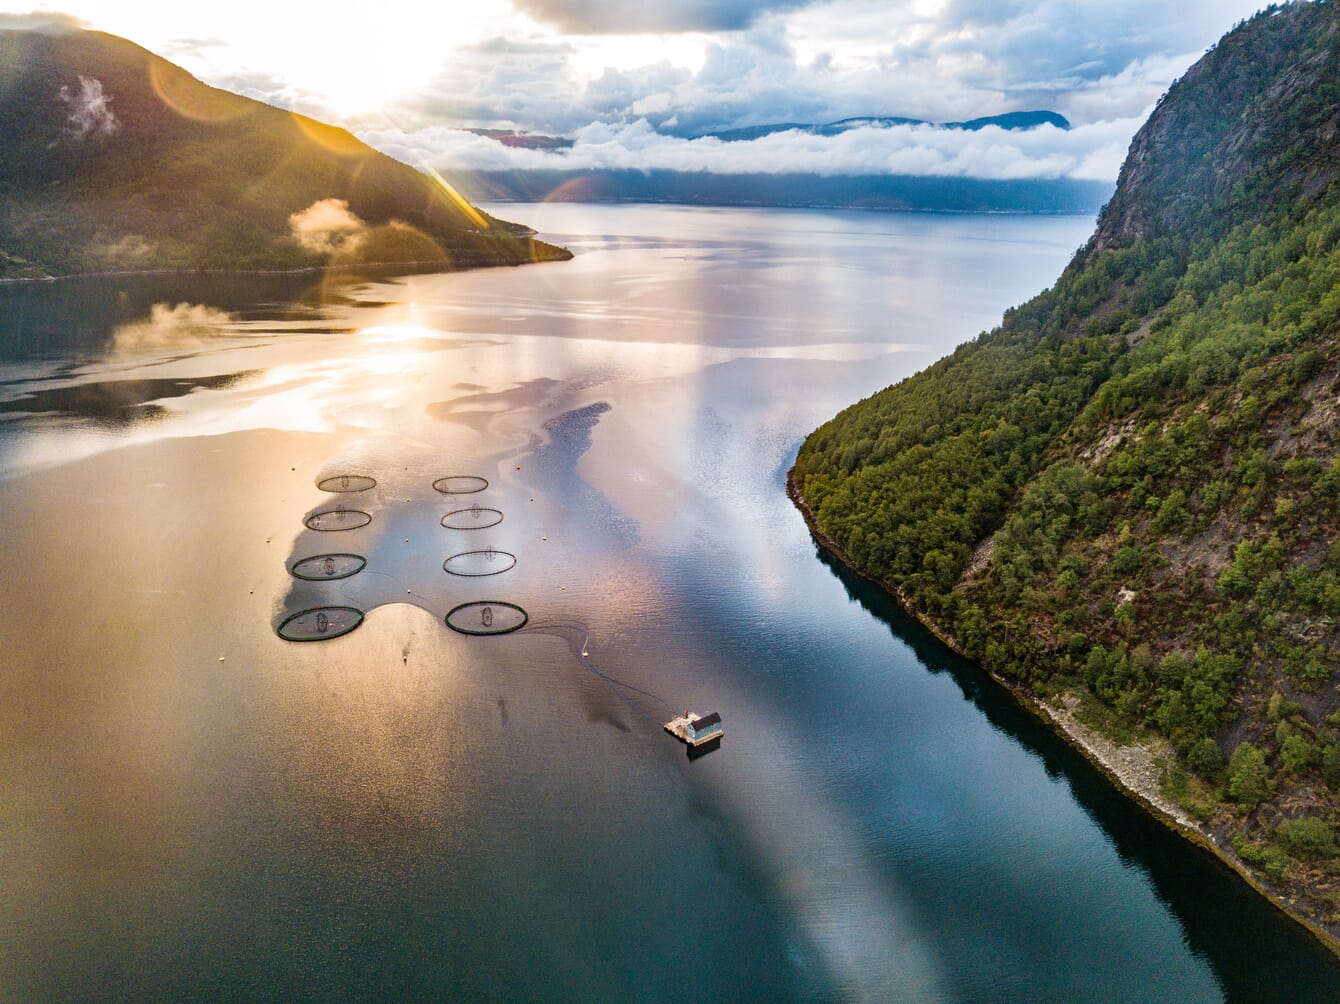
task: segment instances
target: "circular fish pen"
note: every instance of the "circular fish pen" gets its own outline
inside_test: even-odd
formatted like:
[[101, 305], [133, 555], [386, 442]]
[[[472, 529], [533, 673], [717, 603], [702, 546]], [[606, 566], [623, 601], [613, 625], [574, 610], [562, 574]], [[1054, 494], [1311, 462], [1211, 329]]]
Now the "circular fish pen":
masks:
[[347, 578], [363, 570], [367, 563], [367, 559], [359, 555], [348, 553], [330, 553], [317, 555], [302, 559], [294, 563], [289, 570], [295, 578], [310, 581], [323, 581]]
[[516, 555], [490, 547], [485, 549], [458, 553], [447, 558], [443, 564], [444, 571], [453, 575], [468, 577], [478, 577], [496, 575], [510, 570], [517, 562]]
[[503, 513], [499, 510], [475, 505], [468, 508], [459, 509], [449, 512], [441, 518], [441, 525], [446, 528], [463, 530], [480, 529], [496, 526], [503, 521]]
[[448, 627], [462, 634], [478, 636], [505, 634], [519, 630], [528, 622], [528, 614], [524, 609], [514, 604], [501, 601], [475, 601], [455, 606], [444, 617]]
[[362, 612], [352, 607], [336, 606], [325, 606], [305, 609], [289, 616], [276, 628], [276, 633], [285, 640], [299, 642], [321, 641], [336, 638], [351, 632], [361, 624], [364, 616]]
[[325, 492], [338, 493], [350, 493], [366, 491], [376, 486], [377, 482], [374, 478], [363, 475], [350, 475], [346, 474], [327, 477], [317, 483], [317, 488]]
[[340, 531], [356, 529], [368, 525], [372, 520], [371, 514], [360, 510], [338, 509], [320, 511], [309, 515], [303, 522], [310, 529], [320, 531]]
[[472, 494], [485, 490], [489, 485], [488, 480], [480, 476], [468, 475], [454, 475], [441, 478], [433, 482], [433, 488], [443, 494], [451, 495], [456, 494]]

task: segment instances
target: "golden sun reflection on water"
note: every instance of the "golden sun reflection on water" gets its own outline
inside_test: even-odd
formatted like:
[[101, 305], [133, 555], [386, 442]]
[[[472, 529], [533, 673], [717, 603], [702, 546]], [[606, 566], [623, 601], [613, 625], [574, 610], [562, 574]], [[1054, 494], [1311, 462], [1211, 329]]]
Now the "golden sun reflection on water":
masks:
[[[272, 644], [267, 619], [272, 596], [288, 577], [268, 541], [302, 513], [315, 493], [295, 468], [313, 443], [300, 433], [255, 432], [203, 441], [171, 438], [78, 460], [38, 474], [0, 480], [0, 503], [7, 513], [9, 562], [26, 573], [0, 577], [0, 646], [7, 660], [0, 720], [7, 760], [0, 791], [0, 844], [31, 858], [38, 881], [31, 890], [12, 888], [12, 906], [26, 916], [33, 932], [62, 932], [69, 917], [82, 915], [110, 882], [136, 903], [175, 882], [191, 887], [198, 864], [179, 859], [182, 848], [225, 825], [229, 782], [213, 771], [220, 754], [251, 728], [252, 702], [237, 686]], [[16, 793], [27, 793], [29, 811], [12, 813]], [[34, 831], [31, 818], [48, 822]]]
[[465, 809], [470, 793], [461, 779], [480, 752], [479, 736], [471, 730], [480, 671], [477, 655], [455, 640], [436, 616], [403, 603], [372, 610], [361, 629], [333, 642], [283, 647], [284, 674], [268, 676], [265, 726], [276, 797], [292, 804], [291, 820], [302, 838], [320, 846], [393, 854], [422, 844], [432, 835], [452, 832], [453, 822]]

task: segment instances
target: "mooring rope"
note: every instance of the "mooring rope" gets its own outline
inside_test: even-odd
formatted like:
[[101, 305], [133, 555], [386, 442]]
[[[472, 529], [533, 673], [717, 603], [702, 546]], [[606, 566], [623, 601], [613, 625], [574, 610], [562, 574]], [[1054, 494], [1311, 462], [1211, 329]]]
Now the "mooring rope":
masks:
[[632, 712], [658, 725], [662, 724], [659, 720], [636, 707], [623, 691], [630, 691], [651, 699], [666, 708], [670, 707], [669, 702], [659, 695], [616, 679], [603, 672], [590, 658], [588, 649], [590, 638], [590, 630], [582, 625], [568, 624], [540, 624], [526, 626], [516, 633], [532, 632], [552, 634], [559, 637], [565, 637], [566, 632], [580, 634], [582, 640], [578, 652], [578, 659], [586, 668], [606, 682], [612, 692], [624, 702]]

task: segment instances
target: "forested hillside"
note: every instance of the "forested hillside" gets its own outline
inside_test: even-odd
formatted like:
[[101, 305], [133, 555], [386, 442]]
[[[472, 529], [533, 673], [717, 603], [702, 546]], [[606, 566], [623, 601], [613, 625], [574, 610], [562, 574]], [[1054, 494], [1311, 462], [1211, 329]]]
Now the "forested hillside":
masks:
[[1205, 826], [1205, 832], [1283, 898], [1303, 896], [1296, 911], [1337, 933], [1340, 921], [1340, 450], [1340, 16], [1331, 0], [1272, 7], [1232, 31], [1172, 87], [1136, 138], [1096, 233], [1050, 290], [1006, 315], [1002, 324], [921, 373], [844, 411], [808, 438], [791, 477], [818, 527], [854, 566], [887, 584], [971, 657], [1026, 694], [1047, 702], [1080, 696], [1083, 719], [1122, 741], [1168, 740], [1164, 789]]
[[371, 149], [343, 130], [218, 89], [132, 43], [94, 31], [0, 31], [0, 277], [31, 277], [95, 271], [176, 268], [281, 268], [367, 262], [429, 262], [445, 267], [516, 263], [567, 256], [566, 252], [533, 240], [529, 229], [493, 219], [468, 204], [443, 183]]

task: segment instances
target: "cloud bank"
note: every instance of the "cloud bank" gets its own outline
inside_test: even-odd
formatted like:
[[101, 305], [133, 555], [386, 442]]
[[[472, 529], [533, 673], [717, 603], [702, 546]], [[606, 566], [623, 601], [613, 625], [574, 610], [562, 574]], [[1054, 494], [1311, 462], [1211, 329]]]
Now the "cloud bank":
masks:
[[912, 175], [1010, 180], [1033, 178], [1115, 179], [1130, 136], [1141, 120], [1121, 119], [1065, 130], [1048, 125], [1022, 132], [990, 127], [975, 131], [943, 129], [931, 126], [862, 126], [828, 138], [794, 130], [741, 142], [724, 142], [711, 136], [693, 139], [663, 135], [644, 120], [621, 126], [592, 124], [577, 131], [573, 147], [556, 151], [516, 148], [467, 132], [438, 126], [414, 131], [385, 130], [365, 132], [361, 138], [409, 164], [429, 164], [441, 170], [481, 172], [548, 170], [566, 171], [657, 170], [727, 174], [814, 174], [822, 176]]

